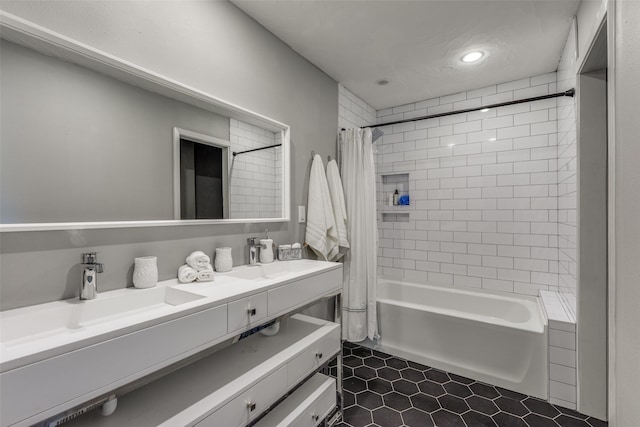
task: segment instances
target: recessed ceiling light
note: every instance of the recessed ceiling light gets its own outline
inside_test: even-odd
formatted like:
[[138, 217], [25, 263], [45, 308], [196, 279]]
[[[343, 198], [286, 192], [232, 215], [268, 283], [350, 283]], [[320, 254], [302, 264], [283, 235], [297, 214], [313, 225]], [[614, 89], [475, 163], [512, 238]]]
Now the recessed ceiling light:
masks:
[[476, 51], [465, 54], [461, 59], [464, 63], [469, 63], [477, 61], [483, 57], [484, 53], [480, 51]]
[[390, 81], [389, 79], [385, 78], [384, 78], [377, 81], [375, 82], [379, 85], [384, 86], [382, 85], [387, 85]]
[[484, 113], [490, 111], [490, 108], [484, 108], [479, 111]]

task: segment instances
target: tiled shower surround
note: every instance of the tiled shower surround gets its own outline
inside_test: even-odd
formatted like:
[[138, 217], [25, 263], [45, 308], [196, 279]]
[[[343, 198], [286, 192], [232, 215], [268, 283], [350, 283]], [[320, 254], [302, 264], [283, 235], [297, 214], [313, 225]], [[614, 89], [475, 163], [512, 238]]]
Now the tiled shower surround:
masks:
[[[375, 145], [377, 153], [378, 220], [380, 235], [378, 264], [380, 275], [421, 283], [429, 282], [534, 295], [540, 290], [559, 290], [558, 207], [558, 100], [550, 99], [494, 109], [381, 127], [385, 134]], [[470, 91], [377, 111], [377, 122], [381, 123], [549, 94], [556, 92], [556, 72]], [[411, 197], [411, 206], [386, 206], [388, 194], [403, 179]]]

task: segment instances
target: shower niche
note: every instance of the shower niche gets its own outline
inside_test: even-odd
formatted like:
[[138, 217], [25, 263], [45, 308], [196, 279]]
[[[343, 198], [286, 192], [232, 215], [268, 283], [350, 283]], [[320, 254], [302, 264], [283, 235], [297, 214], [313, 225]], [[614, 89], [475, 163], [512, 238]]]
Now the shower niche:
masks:
[[390, 174], [384, 174], [380, 175], [378, 190], [378, 199], [379, 211], [382, 213], [382, 222], [409, 222], [409, 213], [407, 209], [410, 205], [410, 201], [409, 192], [410, 188], [409, 173], [392, 173]]

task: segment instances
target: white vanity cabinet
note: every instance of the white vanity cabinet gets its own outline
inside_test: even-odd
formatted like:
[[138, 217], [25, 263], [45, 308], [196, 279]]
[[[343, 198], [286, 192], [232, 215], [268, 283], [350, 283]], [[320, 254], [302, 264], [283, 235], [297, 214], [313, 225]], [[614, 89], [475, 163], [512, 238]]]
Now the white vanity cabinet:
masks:
[[[3, 332], [2, 351], [0, 355], [0, 426], [26, 426], [75, 416], [78, 411], [113, 394], [118, 395], [119, 403], [115, 414], [105, 418], [97, 418], [90, 412], [73, 420], [80, 425], [165, 425], [169, 426], [198, 425], [242, 426], [253, 421], [340, 352], [340, 325], [293, 313], [323, 298], [339, 295], [342, 288], [342, 264], [319, 261], [302, 260], [272, 263], [267, 267], [241, 267], [234, 269], [233, 275], [216, 275], [214, 282], [181, 284], [174, 280], [159, 283], [155, 289], [123, 289], [100, 294], [97, 300], [82, 303], [75, 300], [61, 301], [0, 313]], [[66, 316], [82, 315], [91, 320], [68, 329], [60, 328], [44, 335], [28, 330], [29, 334], [21, 337], [22, 326], [42, 317], [44, 313], [67, 326]], [[255, 328], [273, 321], [280, 321], [280, 332], [270, 337], [255, 332]], [[100, 322], [93, 321], [93, 313], [112, 309], [121, 310], [117, 316], [103, 316]], [[144, 309], [125, 311], [122, 304], [131, 301]], [[177, 301], [172, 297], [176, 292], [191, 296]]]
[[[288, 373], [292, 365], [300, 356], [316, 349], [323, 342], [327, 360], [339, 354], [341, 343], [339, 324], [297, 314], [282, 321], [279, 333], [269, 337], [256, 333], [222, 350], [161, 378], [119, 398], [118, 408], [113, 415], [106, 417], [90, 412], [68, 424], [70, 426], [120, 427], [125, 426], [159, 426], [238, 427], [245, 426], [278, 401], [289, 391], [315, 372], [316, 366], [309, 366], [302, 376], [289, 377]], [[336, 402], [336, 381], [325, 386], [321, 407], [328, 413], [335, 405], [327, 409], [327, 401]], [[308, 386], [304, 383], [294, 394], [313, 394], [315, 382]], [[311, 404], [319, 400], [315, 394], [307, 406], [310, 411], [321, 411]]]

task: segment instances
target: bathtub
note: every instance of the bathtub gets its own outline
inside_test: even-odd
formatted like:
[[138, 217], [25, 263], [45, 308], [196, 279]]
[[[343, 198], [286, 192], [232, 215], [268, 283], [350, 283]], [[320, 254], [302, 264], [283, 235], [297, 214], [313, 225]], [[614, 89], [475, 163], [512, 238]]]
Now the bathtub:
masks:
[[548, 388], [546, 319], [537, 298], [491, 294], [434, 285], [421, 285], [378, 278], [377, 304], [380, 335], [379, 349], [383, 352], [487, 383], [547, 400]]

